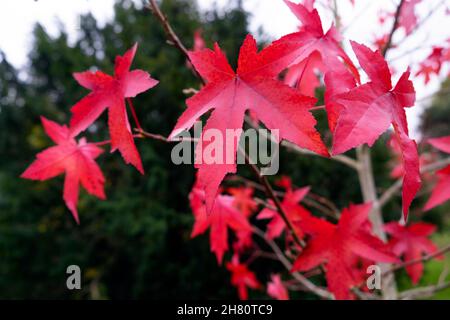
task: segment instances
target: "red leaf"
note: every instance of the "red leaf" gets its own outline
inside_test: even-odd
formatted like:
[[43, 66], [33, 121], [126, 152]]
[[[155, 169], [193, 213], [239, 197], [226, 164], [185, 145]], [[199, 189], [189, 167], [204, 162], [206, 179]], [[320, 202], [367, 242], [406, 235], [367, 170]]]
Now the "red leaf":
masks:
[[339, 44], [341, 36], [333, 26], [324, 34], [321, 20], [317, 10], [315, 9], [310, 10], [302, 4], [295, 4], [289, 1], [284, 0], [286, 4], [292, 12], [299, 20], [302, 24], [298, 32], [287, 35], [276, 41], [272, 44], [276, 47], [280, 46], [284, 48], [283, 54], [278, 56], [278, 65], [281, 69], [279, 71], [290, 65], [300, 63], [313, 53], [317, 51], [320, 55], [324, 65], [327, 70], [331, 70], [342, 64], [340, 57], [359, 83], [359, 73], [351, 60]]
[[412, 34], [411, 33], [417, 25], [417, 17], [415, 13], [415, 6], [423, 0], [404, 0], [401, 10], [399, 18], [399, 28], [404, 28], [406, 35]]
[[[445, 202], [450, 199], [450, 165], [437, 172], [438, 179], [438, 183], [434, 188], [432, 193], [424, 208], [425, 211], [429, 210], [444, 203]], [[430, 139], [427, 141], [433, 146], [439, 150], [445, 152], [450, 153], [450, 136], [443, 137]]]
[[430, 144], [437, 149], [443, 152], [449, 153], [450, 155], [450, 136], [444, 136], [446, 137], [434, 138], [428, 139], [428, 143]]
[[423, 75], [425, 84], [427, 84], [430, 80], [432, 75], [439, 75], [440, 72], [444, 63], [450, 61], [450, 49], [446, 49], [442, 47], [435, 46], [430, 54], [424, 61], [419, 64], [419, 69], [416, 73], [415, 76]]
[[[437, 248], [435, 244], [427, 238], [436, 231], [436, 226], [431, 224], [421, 222], [413, 223], [408, 226], [403, 226], [396, 222], [389, 222], [384, 227], [385, 231], [392, 236], [392, 238], [389, 243], [391, 246], [394, 253], [399, 257], [403, 257], [405, 262], [418, 259], [421, 259], [423, 254], [432, 254], [436, 252]], [[413, 284], [417, 284], [422, 276], [423, 272], [423, 263], [419, 262], [408, 266], [406, 268], [407, 273], [412, 280]]]
[[349, 289], [358, 284], [358, 280], [354, 276], [354, 272], [352, 267], [357, 256], [365, 258], [373, 261], [388, 262], [396, 262], [398, 261], [389, 251], [387, 246], [379, 239], [371, 235], [364, 226], [367, 221], [368, 215], [371, 209], [371, 204], [365, 204], [361, 205], [351, 205], [348, 209], [344, 209], [337, 226], [324, 220], [320, 220], [315, 223], [310, 225], [312, 236], [305, 249], [300, 255], [295, 262], [292, 271], [307, 271], [323, 263], [326, 265], [326, 277], [329, 290], [334, 294], [336, 299], [349, 299], [353, 297]]
[[372, 81], [344, 93], [334, 96], [335, 103], [342, 107], [334, 133], [333, 154], [339, 154], [366, 143], [371, 147], [379, 136], [387, 130], [391, 124], [395, 127], [396, 138], [401, 148], [404, 171], [403, 190], [403, 213], [406, 220], [410, 205], [421, 185], [419, 166], [419, 160], [416, 142], [409, 138], [405, 107], [414, 106], [415, 94], [413, 85], [409, 79], [409, 71], [403, 73], [395, 87], [392, 88], [390, 71], [386, 62], [378, 51], [373, 51], [363, 45], [352, 42], [353, 49], [362, 67]]
[[77, 210], [77, 206], [80, 184], [91, 194], [101, 199], [105, 199], [104, 188], [104, 177], [99, 167], [94, 160], [104, 151], [93, 144], [88, 144], [84, 138], [77, 143], [70, 135], [69, 129], [45, 118], [41, 116], [41, 120], [46, 133], [57, 145], [49, 148], [36, 155], [36, 159], [26, 170], [21, 176], [22, 178], [41, 181], [50, 179], [61, 174], [65, 173], [64, 192], [63, 197], [66, 204], [79, 224], [79, 219]]
[[240, 264], [238, 255], [234, 255], [231, 262], [226, 263], [226, 268], [232, 273], [231, 280], [231, 284], [237, 288], [238, 290], [239, 299], [244, 300], [248, 300], [248, 293], [247, 288], [256, 289], [260, 289], [261, 285], [257, 279], [255, 274], [249, 270], [246, 264]]
[[234, 198], [233, 206], [237, 209], [243, 214], [247, 217], [249, 217], [257, 210], [258, 206], [253, 197], [254, 189], [250, 187], [240, 187], [238, 188], [228, 188], [227, 192], [228, 191]]
[[289, 300], [289, 295], [288, 291], [284, 285], [279, 274], [272, 274], [271, 277], [271, 281], [268, 283], [267, 288], [267, 294], [271, 297], [278, 300]]
[[[306, 196], [310, 189], [311, 188], [307, 187], [295, 190], [292, 189], [291, 181], [288, 177], [283, 177], [279, 185], [285, 188], [286, 192], [281, 203], [282, 207], [291, 223], [294, 225], [295, 231], [300, 238], [303, 238], [304, 232], [302, 229], [302, 225], [304, 221], [311, 218], [311, 213], [298, 203]], [[286, 228], [286, 224], [280, 215], [277, 210], [273, 210], [265, 207], [257, 216], [258, 219], [271, 219], [267, 227], [267, 237], [271, 240], [280, 236]], [[272, 202], [269, 203], [274, 206]]]
[[221, 133], [222, 137], [226, 137], [227, 128], [236, 132], [242, 129], [245, 111], [250, 109], [259, 120], [263, 122], [268, 129], [279, 129], [279, 139], [286, 139], [301, 147], [309, 149], [327, 157], [328, 152], [315, 128], [316, 121], [308, 110], [315, 104], [316, 99], [300, 95], [297, 91], [274, 79], [279, 71], [276, 61], [279, 55], [283, 54], [283, 48], [266, 48], [258, 54], [256, 42], [249, 34], [242, 45], [239, 57], [237, 74], [232, 70], [219, 46], [215, 44], [214, 51], [207, 49], [197, 52], [190, 52], [191, 61], [197, 70], [208, 83], [200, 92], [186, 101], [188, 108], [180, 117], [170, 137], [172, 139], [182, 131], [190, 129], [198, 118], [210, 110], [214, 109], [205, 127], [196, 150], [196, 166], [199, 170], [198, 175], [199, 182], [206, 192], [206, 205], [209, 212], [212, 208], [219, 185], [227, 173], [232, 173], [236, 172], [235, 158], [239, 134], [235, 135], [232, 142], [224, 143], [216, 151], [215, 159], [211, 159], [200, 152], [212, 147], [214, 140], [204, 135], [211, 133], [210, 129]]
[[89, 71], [78, 73], [74, 73], [74, 77], [80, 85], [92, 91], [71, 108], [72, 116], [70, 123], [71, 136], [75, 136], [89, 127], [101, 114], [107, 107], [109, 111], [109, 118], [108, 122], [111, 139], [112, 152], [118, 149], [122, 155], [126, 163], [131, 163], [142, 173], [144, 172], [139, 154], [136, 148], [128, 119], [125, 102], [125, 98], [131, 98], [155, 86], [158, 82], [150, 77], [148, 73], [141, 70], [137, 70], [129, 71], [131, 64], [136, 52], [137, 43], [130, 50], [125, 53], [123, 57], [117, 55], [115, 63], [115, 73], [113, 77], [100, 71], [94, 72]]
[[211, 251], [215, 253], [219, 264], [221, 264], [224, 254], [228, 249], [228, 233], [227, 228], [230, 228], [237, 232], [251, 232], [251, 227], [246, 217], [233, 206], [235, 200], [232, 196], [224, 195], [218, 195], [216, 198], [215, 205], [212, 211], [208, 215], [205, 205], [205, 194], [204, 190], [198, 187], [198, 181], [189, 195], [192, 210], [195, 217], [195, 223], [191, 235], [192, 238], [205, 232], [210, 227], [210, 241]]

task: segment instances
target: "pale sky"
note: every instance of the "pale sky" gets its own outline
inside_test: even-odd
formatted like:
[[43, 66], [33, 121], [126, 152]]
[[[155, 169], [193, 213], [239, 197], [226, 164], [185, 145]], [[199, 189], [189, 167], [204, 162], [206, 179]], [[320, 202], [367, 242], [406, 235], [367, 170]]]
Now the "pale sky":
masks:
[[[5, 52], [8, 60], [19, 69], [27, 64], [27, 55], [31, 46], [31, 39], [30, 35], [34, 23], [39, 22], [44, 25], [50, 34], [57, 35], [61, 22], [69, 34], [70, 39], [76, 39], [78, 24], [78, 15], [84, 13], [91, 12], [101, 25], [113, 17], [113, 0], [3, 0], [0, 4], [0, 49]], [[420, 20], [427, 16], [430, 10], [442, 4], [430, 20], [429, 18], [416, 33], [390, 52], [388, 60], [401, 56], [390, 63], [395, 70], [403, 71], [410, 65], [415, 71], [415, 66], [410, 63], [421, 61], [429, 54], [430, 50], [426, 49], [427, 45], [442, 45], [450, 36], [450, 16], [446, 15], [446, 6], [450, 8], [450, 0], [424, 0], [415, 8]], [[357, 0], [354, 9], [348, 0], [337, 0], [344, 27], [351, 23], [344, 33], [344, 43], [347, 53], [354, 59], [348, 44], [349, 39], [364, 43], [369, 45], [376, 34], [381, 35], [380, 26], [377, 21], [377, 13], [382, 9], [389, 9], [393, 11], [398, 0]], [[255, 33], [260, 26], [271, 37], [276, 38], [296, 30], [298, 23], [294, 15], [290, 13], [282, 0], [243, 0], [244, 7], [252, 13], [251, 22], [251, 30]], [[418, 116], [428, 100], [423, 100], [438, 89], [440, 83], [444, 77], [440, 79], [435, 78], [425, 87], [421, 78], [415, 80], [418, 101], [416, 107], [408, 109], [408, 117], [413, 137], [417, 137]], [[325, 30], [330, 26], [332, 19], [331, 13], [326, 11], [320, 4], [328, 0], [316, 0]], [[202, 9], [211, 8], [215, 2], [222, 8], [229, 0], [197, 0]], [[425, 49], [415, 50], [409, 55], [403, 54], [417, 47], [425, 47]], [[401, 37], [403, 31], [399, 31], [396, 36]], [[448, 74], [448, 69], [442, 75]], [[390, 24], [385, 27], [390, 29]]]

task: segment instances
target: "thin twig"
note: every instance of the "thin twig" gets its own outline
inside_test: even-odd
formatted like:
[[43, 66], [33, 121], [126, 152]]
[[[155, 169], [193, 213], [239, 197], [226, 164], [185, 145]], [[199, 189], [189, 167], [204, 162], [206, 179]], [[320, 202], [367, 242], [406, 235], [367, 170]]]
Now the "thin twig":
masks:
[[385, 46], [382, 51], [383, 58], [384, 57], [385, 57], [392, 44], [393, 35], [397, 29], [399, 21], [400, 16], [401, 14], [401, 10], [403, 6], [404, 0], [401, 0], [398, 6], [397, 7], [392, 28], [389, 34], [388, 39]]
[[[327, 299], [333, 299], [333, 295], [325, 289], [317, 286], [300, 273], [298, 272], [291, 272], [292, 276], [301, 284], [310, 291], [314, 293], [320, 297]], [[279, 260], [285, 267], [289, 272], [293, 268], [291, 263], [285, 256], [282, 251], [278, 246], [273, 240], [268, 239], [263, 231], [253, 226], [253, 233], [255, 234], [265, 241], [271, 248], [277, 256]]]
[[260, 171], [257, 166], [252, 163], [245, 152], [239, 149], [239, 151], [243, 152], [245, 157], [246, 161], [252, 170], [259, 179], [264, 187], [267, 195], [273, 202], [276, 206], [277, 210], [287, 227], [291, 232], [296, 243], [298, 245], [302, 248], [306, 245], [299, 237], [294, 227], [287, 214], [282, 206], [281, 202], [278, 198], [268, 180], [266, 176], [262, 175]]
[[[311, 155], [318, 156], [318, 154], [306, 149], [301, 148], [289, 141], [283, 140], [280, 144], [285, 147], [289, 150], [304, 155]], [[358, 169], [358, 165], [357, 161], [347, 156], [343, 155], [339, 155], [335, 156], [331, 156], [330, 159], [340, 162], [356, 170]], [[274, 137], [267, 135], [264, 131], [260, 131], [260, 134], [267, 139], [269, 139], [277, 144], [277, 142]], [[248, 125], [256, 129], [252, 123], [252, 122], [246, 115], [245, 121]], [[322, 107], [321, 105], [317, 107]]]
[[130, 108], [132, 115], [133, 118], [137, 128], [142, 131], [143, 130], [141, 126], [138, 118], [133, 104], [131, 98], [128, 98], [126, 99]]
[[[188, 60], [192, 65], [194, 65], [191, 60], [190, 55], [189, 57], [189, 52], [174, 31], [169, 22], [167, 18], [162, 12], [157, 4], [156, 0], [149, 0], [148, 7], [153, 13], [162, 25], [170, 41]], [[206, 84], [204, 80], [194, 67], [192, 69], [195, 74], [203, 84]]]
[[448, 283], [439, 284], [420, 288], [417, 288], [405, 291], [401, 293], [400, 294], [399, 298], [405, 300], [420, 298], [424, 298], [432, 296], [438, 292], [448, 288], [450, 288], [450, 282], [446, 282]]
[[162, 135], [147, 132], [142, 129], [136, 128], [133, 130], [139, 134], [135, 136], [137, 137], [144, 138], [142, 137], [160, 141], [167, 143], [186, 142], [184, 141], [191, 142], [196, 142], [199, 140], [195, 138], [185, 137], [177, 138], [169, 140], [168, 138]]
[[403, 43], [406, 39], [410, 38], [410, 36], [418, 30], [419, 30], [422, 25], [431, 18], [436, 11], [443, 5], [444, 5], [447, 0], [442, 0], [433, 8], [432, 8], [424, 18], [414, 26], [413, 30], [408, 34], [408, 37], [405, 37], [395, 45], [397, 45], [397, 47]]
[[447, 245], [447, 246], [431, 254], [427, 255], [424, 256], [420, 258], [407, 261], [403, 263], [397, 265], [386, 271], [381, 274], [383, 275], [389, 273], [395, 272], [396, 271], [410, 266], [419, 263], [425, 262], [430, 260], [436, 257], [444, 254], [450, 252], [450, 245]]

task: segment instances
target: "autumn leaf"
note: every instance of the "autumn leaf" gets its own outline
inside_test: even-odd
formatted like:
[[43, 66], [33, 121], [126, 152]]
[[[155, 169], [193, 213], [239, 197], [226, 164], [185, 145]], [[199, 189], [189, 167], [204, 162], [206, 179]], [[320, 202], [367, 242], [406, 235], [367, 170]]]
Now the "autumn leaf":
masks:
[[416, 5], [420, 3], [423, 0], [404, 0], [401, 9], [399, 19], [398, 27], [404, 29], [406, 34], [407, 35], [411, 34], [417, 25], [418, 21], [417, 16], [415, 12]]
[[211, 251], [215, 253], [219, 264], [222, 264], [223, 255], [228, 249], [228, 227], [236, 232], [251, 232], [251, 226], [245, 216], [234, 207], [235, 200], [232, 196], [219, 194], [216, 198], [216, 204], [211, 212], [207, 213], [205, 202], [205, 191], [199, 187], [197, 182], [194, 186], [189, 196], [191, 208], [195, 217], [195, 221], [191, 235], [192, 238], [204, 233], [210, 228], [210, 241]]
[[321, 20], [317, 10], [312, 8], [308, 8], [301, 4], [296, 4], [290, 1], [284, 0], [284, 1], [291, 11], [299, 20], [302, 24], [298, 32], [289, 34], [272, 43], [275, 47], [279, 46], [284, 48], [283, 54], [277, 57], [278, 66], [285, 67], [300, 63], [316, 52], [319, 54], [325, 70], [334, 70], [336, 66], [345, 64], [355, 78], [359, 83], [359, 74], [357, 69], [351, 60], [339, 44], [341, 40], [341, 36], [333, 25], [325, 34], [323, 29]]
[[[436, 226], [431, 224], [422, 222], [412, 223], [407, 226], [403, 226], [396, 222], [392, 222], [385, 224], [384, 229], [392, 237], [388, 244], [392, 247], [392, 251], [399, 257], [403, 257], [405, 262], [421, 259], [423, 254], [434, 254], [437, 250], [437, 246], [430, 240], [427, 237], [431, 236], [436, 230]], [[411, 279], [413, 284], [417, 284], [422, 276], [424, 268], [422, 261], [405, 267], [408, 275]]]
[[[295, 190], [293, 189], [291, 180], [287, 177], [283, 177], [277, 184], [285, 188], [285, 193], [281, 205], [287, 216], [293, 225], [296, 233], [299, 238], [304, 238], [304, 232], [301, 227], [303, 221], [311, 218], [311, 213], [305, 208], [299, 204], [308, 193], [310, 191], [310, 187], [305, 187]], [[279, 237], [286, 229], [286, 225], [284, 221], [277, 210], [273, 210], [270, 208], [265, 208], [258, 214], [257, 218], [261, 220], [270, 219], [270, 221], [267, 227], [267, 238], [272, 239]], [[269, 204], [276, 206], [270, 200]]]
[[386, 131], [393, 124], [396, 138], [400, 146], [404, 170], [403, 185], [403, 213], [406, 220], [410, 205], [421, 185], [419, 165], [419, 159], [416, 142], [409, 138], [408, 125], [404, 108], [413, 106], [415, 101], [415, 92], [413, 84], [409, 79], [409, 71], [404, 72], [393, 89], [391, 81], [391, 75], [387, 63], [378, 51], [373, 51], [365, 46], [354, 42], [350, 42], [363, 70], [367, 73], [371, 81], [348, 91], [334, 96], [335, 103], [341, 107], [334, 133], [333, 154], [340, 154], [363, 144], [373, 145], [380, 135]]
[[352, 267], [354, 265], [355, 257], [362, 257], [377, 262], [391, 262], [393, 263], [399, 261], [390, 252], [388, 247], [379, 239], [369, 233], [365, 227], [372, 204], [364, 204], [360, 205], [351, 205], [348, 209], [344, 209], [337, 226], [325, 220], [316, 219], [315, 224], [310, 224], [306, 231], [312, 235], [305, 249], [298, 257], [293, 266], [292, 271], [307, 271], [324, 263], [326, 274], [326, 278], [329, 290], [333, 293], [336, 299], [351, 299], [353, 296], [350, 291], [351, 288], [358, 285], [358, 281], [355, 277]]
[[[228, 188], [227, 191], [233, 198], [233, 206], [239, 211], [247, 218], [248, 218], [257, 210], [258, 206], [253, 196], [254, 192], [254, 189], [250, 187], [237, 187], [233, 188]], [[253, 232], [250, 230], [237, 230], [236, 233], [236, 240], [233, 244], [233, 250], [236, 252], [241, 253], [247, 249], [251, 248], [253, 244], [252, 236]]]
[[[297, 91], [274, 79], [278, 74], [279, 70], [275, 61], [283, 54], [284, 48], [267, 48], [258, 53], [256, 42], [252, 36], [248, 34], [241, 48], [238, 61], [238, 68], [236, 74], [231, 68], [224, 54], [216, 43], [213, 50], [207, 49], [197, 52], [189, 52], [190, 58], [195, 68], [208, 83], [200, 92], [186, 101], [188, 108], [180, 117], [169, 138], [173, 139], [180, 133], [191, 128], [199, 117], [214, 108], [205, 126], [196, 150], [196, 165], [199, 182], [205, 191], [206, 208], [211, 211], [220, 184], [226, 174], [236, 172], [236, 152], [246, 110], [251, 110], [258, 119], [270, 130], [279, 130], [278, 138], [288, 140], [303, 148], [308, 149], [324, 156], [328, 156], [328, 151], [315, 128], [316, 121], [308, 110], [315, 104], [316, 99], [300, 95]], [[211, 131], [220, 132], [222, 137], [227, 137], [227, 130], [233, 130], [233, 141], [226, 141], [218, 146], [213, 160], [201, 152], [217, 145], [213, 137], [207, 137]]]
[[239, 258], [238, 255], [233, 255], [232, 261], [227, 263], [226, 267], [231, 273], [231, 284], [238, 289], [238, 295], [240, 300], [248, 300], [248, 288], [255, 289], [259, 289], [261, 286], [254, 273], [248, 269], [247, 265], [239, 262]]
[[22, 178], [41, 181], [50, 179], [59, 175], [65, 173], [65, 177], [63, 198], [67, 206], [71, 212], [77, 223], [79, 223], [79, 219], [77, 208], [80, 184], [91, 194], [101, 199], [105, 199], [104, 188], [105, 179], [99, 167], [94, 160], [104, 151], [94, 144], [87, 143], [84, 138], [80, 139], [78, 143], [71, 137], [69, 127], [60, 125], [43, 117], [40, 117], [46, 134], [57, 144], [37, 154], [36, 159], [26, 170], [21, 176]]
[[289, 300], [289, 294], [287, 289], [283, 283], [279, 274], [272, 274], [271, 277], [271, 281], [268, 283], [267, 288], [267, 294], [271, 297], [278, 300]]
[[137, 70], [129, 71], [133, 59], [137, 49], [137, 43], [133, 47], [122, 56], [117, 56], [115, 62], [115, 68], [114, 77], [100, 71], [94, 72], [89, 71], [78, 73], [74, 73], [74, 77], [80, 85], [90, 90], [89, 94], [73, 106], [71, 110], [72, 116], [70, 123], [71, 136], [76, 136], [81, 132], [85, 130], [108, 108], [108, 122], [111, 139], [111, 152], [118, 149], [122, 155], [126, 163], [130, 163], [134, 166], [142, 173], [144, 172], [140, 156], [134, 143], [134, 139], [128, 119], [125, 102], [125, 98], [131, 98], [155, 86], [158, 82], [150, 77], [148, 73], [142, 70]]
[[228, 188], [227, 191], [234, 197], [233, 206], [237, 209], [248, 218], [257, 210], [258, 206], [253, 196], [254, 192], [254, 189], [250, 187], [236, 187], [234, 188]]
[[[450, 199], [450, 165], [442, 169], [437, 172], [438, 182], [434, 188], [432, 193], [424, 208], [425, 211], [429, 210], [444, 203], [445, 202]], [[427, 142], [439, 150], [450, 154], [450, 136], [443, 137], [430, 139]]]

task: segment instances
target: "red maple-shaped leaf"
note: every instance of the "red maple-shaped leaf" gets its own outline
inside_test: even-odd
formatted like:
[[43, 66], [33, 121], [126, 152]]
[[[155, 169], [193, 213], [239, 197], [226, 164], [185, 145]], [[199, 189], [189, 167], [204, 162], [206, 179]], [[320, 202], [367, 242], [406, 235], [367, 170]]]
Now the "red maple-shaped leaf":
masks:
[[249, 217], [257, 210], [258, 206], [253, 196], [254, 192], [254, 189], [250, 187], [241, 187], [237, 188], [228, 188], [227, 190], [234, 198], [233, 205], [243, 214], [247, 217]]
[[[213, 51], [209, 49], [189, 53], [191, 61], [196, 69], [208, 83], [200, 92], [186, 101], [188, 108], [180, 117], [169, 138], [173, 138], [183, 131], [190, 129], [199, 117], [214, 108], [204, 129], [196, 150], [196, 164], [199, 182], [206, 192], [206, 204], [208, 211], [212, 209], [215, 197], [220, 184], [226, 174], [236, 172], [236, 152], [245, 113], [249, 109], [270, 130], [279, 130], [278, 138], [288, 140], [299, 146], [313, 151], [324, 156], [328, 156], [328, 151], [315, 128], [316, 121], [308, 110], [315, 104], [316, 99], [300, 95], [297, 90], [291, 88], [281, 82], [274, 79], [280, 71], [277, 61], [278, 57], [284, 53], [285, 48], [279, 47], [269, 47], [258, 53], [256, 42], [252, 36], [248, 34], [241, 48], [238, 61], [238, 68], [236, 74], [231, 68], [224, 54], [216, 43]], [[215, 136], [211, 138], [210, 133], [220, 133], [222, 139], [217, 140]], [[205, 151], [212, 148], [215, 149], [213, 158]], [[232, 139], [225, 139], [231, 134]]]
[[315, 223], [308, 226], [307, 230], [312, 236], [305, 249], [299, 256], [295, 262], [293, 267], [293, 271], [307, 271], [324, 263], [326, 272], [326, 277], [329, 290], [333, 293], [336, 299], [349, 299], [353, 298], [350, 289], [358, 284], [358, 280], [355, 277], [352, 269], [356, 255], [377, 262], [396, 262], [398, 261], [390, 252], [387, 246], [379, 239], [370, 234], [365, 227], [371, 207], [370, 203], [362, 205], [351, 205], [348, 209], [344, 209], [337, 225], [332, 224], [324, 220], [316, 219]]
[[356, 79], [359, 81], [359, 73], [351, 60], [339, 44], [341, 37], [339, 33], [333, 25], [325, 34], [322, 27], [322, 23], [319, 15], [317, 9], [308, 8], [301, 4], [295, 4], [290, 1], [284, 0], [285, 3], [302, 24], [299, 31], [285, 36], [274, 42], [274, 46], [281, 46], [286, 48], [283, 55], [278, 56], [280, 66], [288, 66], [292, 64], [296, 64], [306, 60], [309, 56], [315, 52], [319, 53], [325, 69], [330, 70], [334, 69], [338, 65], [342, 65], [341, 59], [349, 69]]
[[399, 28], [404, 28], [405, 32], [407, 35], [411, 34], [411, 33], [417, 25], [418, 20], [416, 15], [415, 10], [416, 5], [420, 3], [423, 0], [404, 0], [402, 5], [400, 14], [399, 19]]
[[289, 300], [289, 294], [287, 289], [283, 283], [279, 274], [274, 274], [272, 275], [271, 276], [271, 281], [268, 283], [267, 288], [267, 294], [271, 297], [278, 300]]
[[101, 199], [105, 199], [104, 188], [104, 177], [99, 167], [94, 160], [104, 151], [93, 144], [87, 143], [83, 137], [78, 143], [71, 137], [69, 129], [45, 118], [41, 117], [42, 124], [46, 133], [57, 145], [49, 148], [37, 154], [36, 159], [26, 170], [21, 176], [22, 178], [41, 181], [50, 179], [59, 175], [65, 173], [65, 177], [63, 198], [67, 206], [71, 212], [77, 223], [79, 223], [77, 208], [80, 184], [91, 194]]
[[[254, 192], [254, 189], [250, 187], [237, 187], [235, 188], [228, 188], [227, 190], [234, 198], [233, 202], [233, 206], [239, 211], [246, 217], [248, 218], [257, 210], [258, 206], [253, 196]], [[253, 234], [251, 230], [240, 230], [236, 232], [236, 236], [237, 240], [233, 244], [233, 251], [240, 253], [244, 251], [249, 248], [251, 248], [253, 244], [252, 235]]]
[[450, 49], [442, 47], [434, 46], [429, 56], [423, 61], [419, 65], [419, 69], [414, 76], [418, 76], [422, 75], [424, 78], [424, 83], [427, 84], [431, 79], [431, 75], [439, 75], [440, 72], [444, 63], [450, 61]]
[[372, 146], [379, 136], [386, 131], [392, 124], [395, 131], [395, 136], [400, 146], [404, 169], [403, 188], [403, 213], [406, 220], [410, 205], [421, 185], [419, 166], [419, 160], [416, 142], [409, 138], [408, 125], [404, 108], [413, 106], [415, 101], [415, 92], [413, 84], [409, 79], [409, 71], [404, 72], [393, 89], [391, 82], [391, 75], [387, 63], [378, 51], [373, 51], [363, 45], [352, 41], [352, 46], [361, 66], [370, 78], [370, 82], [338, 95], [334, 96], [335, 102], [342, 108], [334, 132], [333, 154], [340, 154], [360, 145], [365, 144]]
[[226, 267], [231, 273], [231, 284], [238, 289], [238, 293], [239, 299], [244, 300], [248, 299], [248, 288], [255, 289], [259, 289], [261, 286], [254, 273], [248, 269], [247, 265], [240, 263], [238, 255], [233, 255], [232, 261], [227, 263]]
[[[429, 210], [444, 203], [445, 202], [450, 199], [450, 165], [437, 172], [438, 179], [438, 183], [434, 188], [432, 193], [424, 208], [425, 211]], [[445, 137], [429, 139], [428, 142], [437, 149], [450, 154], [450, 135]]]
[[[285, 193], [281, 205], [287, 216], [293, 225], [296, 233], [298, 237], [303, 238], [305, 233], [302, 229], [302, 223], [306, 220], [311, 218], [311, 213], [305, 208], [299, 204], [308, 193], [311, 187], [306, 187], [294, 190], [291, 181], [288, 177], [283, 177], [277, 184], [285, 189]], [[267, 227], [267, 237], [271, 240], [280, 236], [286, 228], [286, 224], [280, 215], [277, 210], [273, 210], [269, 208], [264, 208], [257, 216], [258, 219], [271, 219]], [[269, 203], [274, 207], [274, 203], [270, 201]]]
[[70, 126], [71, 135], [75, 136], [86, 129], [108, 108], [108, 122], [111, 139], [111, 151], [119, 150], [123, 157], [126, 163], [130, 163], [134, 166], [142, 173], [144, 172], [139, 154], [135, 145], [126, 110], [125, 98], [131, 98], [155, 86], [158, 82], [150, 77], [148, 73], [142, 70], [136, 70], [130, 71], [131, 64], [137, 49], [137, 43], [133, 47], [122, 56], [117, 56], [115, 62], [115, 68], [114, 77], [100, 71], [94, 72], [89, 71], [78, 73], [74, 73], [74, 77], [80, 85], [92, 91], [71, 108], [72, 115]]
[[205, 202], [205, 193], [203, 189], [198, 187], [198, 181], [189, 195], [191, 208], [195, 217], [195, 221], [191, 235], [192, 238], [206, 232], [209, 227], [210, 231], [210, 241], [211, 251], [215, 253], [219, 264], [222, 264], [223, 255], [228, 249], [228, 227], [237, 232], [251, 232], [251, 226], [245, 216], [233, 206], [234, 200], [232, 196], [217, 194], [214, 209], [209, 213], [207, 213]]
[[[412, 223], [407, 226], [403, 226], [396, 222], [389, 222], [384, 227], [385, 231], [392, 237], [388, 244], [392, 247], [392, 251], [399, 257], [403, 257], [405, 262], [421, 259], [423, 254], [434, 254], [437, 250], [437, 246], [432, 241], [427, 238], [436, 231], [436, 226], [428, 223], [419, 222], [417, 223]], [[417, 284], [422, 276], [424, 268], [423, 264], [420, 260], [418, 263], [406, 266], [406, 270], [414, 285]]]

